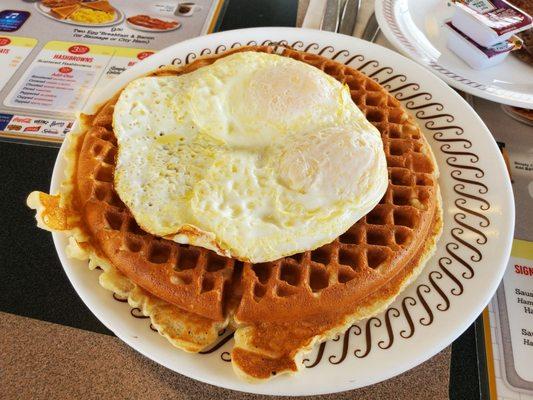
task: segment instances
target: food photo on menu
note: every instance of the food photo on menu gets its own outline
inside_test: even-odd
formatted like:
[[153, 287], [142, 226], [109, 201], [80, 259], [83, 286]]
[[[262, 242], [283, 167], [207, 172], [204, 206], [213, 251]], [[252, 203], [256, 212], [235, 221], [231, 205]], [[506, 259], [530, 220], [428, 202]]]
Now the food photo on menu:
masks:
[[42, 0], [40, 4], [40, 9], [45, 13], [51, 17], [61, 21], [90, 25], [100, 25], [115, 22], [121, 15], [107, 0], [95, 1], [53, 0]]
[[[6, 399], [42, 398], [42, 393], [55, 393], [60, 398], [82, 398], [89, 392], [97, 398], [243, 398], [249, 394], [278, 397], [326, 395], [330, 398], [533, 400], [533, 222], [533, 168], [532, 5], [526, 0], [305, 0], [296, 1], [150, 0], [6, 0], [0, 13], [0, 153], [13, 168], [0, 172], [6, 187], [2, 207], [7, 228], [1, 247], [0, 281], [9, 282], [0, 315]], [[35, 371], [31, 386], [22, 370]], [[38, 242], [38, 251], [20, 249]], [[26, 278], [39, 267], [35, 282]], [[74, 369], [71, 380], [59, 378]], [[20, 229], [20, 244], [13, 230]]]
[[[62, 22], [83, 26], [108, 26], [118, 24], [125, 19], [132, 28], [142, 30], [163, 32], [179, 28], [181, 24], [175, 17], [165, 17], [157, 15], [137, 14], [125, 15], [121, 9], [116, 7], [110, 2], [106, 0], [41, 0], [37, 9], [45, 15]], [[189, 16], [199, 7], [192, 3], [181, 3], [176, 6], [175, 12], [175, 16]], [[139, 7], [139, 11], [144, 10], [144, 7]]]

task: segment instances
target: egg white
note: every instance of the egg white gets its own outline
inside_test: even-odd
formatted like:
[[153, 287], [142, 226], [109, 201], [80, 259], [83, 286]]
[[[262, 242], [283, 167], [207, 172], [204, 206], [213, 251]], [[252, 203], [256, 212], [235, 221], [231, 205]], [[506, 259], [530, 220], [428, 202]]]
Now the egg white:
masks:
[[212, 249], [223, 255], [254, 262], [264, 262], [318, 247], [333, 240], [374, 207], [384, 194], [388, 183], [385, 157], [379, 132], [367, 120], [351, 99], [348, 88], [318, 69], [290, 58], [255, 52], [243, 52], [228, 56], [188, 74], [177, 76], [139, 78], [124, 88], [115, 107], [113, 124], [119, 147], [115, 177], [115, 188], [141, 227], [152, 234]]

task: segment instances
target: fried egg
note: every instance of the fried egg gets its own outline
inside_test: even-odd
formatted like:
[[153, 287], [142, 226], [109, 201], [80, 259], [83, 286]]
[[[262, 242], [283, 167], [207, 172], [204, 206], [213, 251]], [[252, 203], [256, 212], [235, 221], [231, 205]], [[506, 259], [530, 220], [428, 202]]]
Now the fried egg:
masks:
[[351, 99], [348, 87], [316, 68], [302, 62], [278, 55], [255, 52], [240, 52], [220, 59], [212, 64], [180, 76], [145, 77], [134, 80], [122, 91], [114, 109], [113, 126], [119, 144], [115, 175], [115, 189], [138, 223], [147, 232], [175, 241], [209, 248], [222, 255], [252, 262], [265, 262], [319, 247], [334, 240], [374, 207], [385, 193], [388, 181], [385, 156], [379, 132], [364, 116]]

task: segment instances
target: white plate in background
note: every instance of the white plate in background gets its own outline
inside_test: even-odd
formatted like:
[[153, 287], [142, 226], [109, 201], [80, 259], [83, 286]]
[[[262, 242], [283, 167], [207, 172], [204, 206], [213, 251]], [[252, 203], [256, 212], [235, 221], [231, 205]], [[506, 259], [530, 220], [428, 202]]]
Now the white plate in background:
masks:
[[453, 16], [453, 8], [448, 1], [440, 0], [376, 0], [375, 5], [376, 16], [381, 29], [389, 41], [404, 54], [416, 61], [453, 86], [458, 89], [479, 97], [496, 102], [526, 108], [533, 109], [533, 67], [521, 61], [511, 54], [501, 64], [482, 70], [474, 70], [446, 47], [447, 30], [444, 26], [444, 22]]

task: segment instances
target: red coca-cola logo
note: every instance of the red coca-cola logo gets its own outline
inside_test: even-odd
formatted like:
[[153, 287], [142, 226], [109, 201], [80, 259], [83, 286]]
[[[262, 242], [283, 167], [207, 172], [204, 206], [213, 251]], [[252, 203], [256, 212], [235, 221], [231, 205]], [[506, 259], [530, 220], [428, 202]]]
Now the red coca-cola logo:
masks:
[[12, 122], [25, 123], [31, 123], [32, 119], [28, 117], [19, 117], [15, 116], [14, 118], [13, 116]]
[[11, 40], [9, 38], [5, 37], [0, 37], [0, 46], [5, 46], [11, 43]]
[[153, 54], [155, 53], [151, 51], [145, 51], [143, 52], [138, 53], [137, 58], [140, 60], [142, 60], [148, 57]]
[[69, 67], [61, 67], [60, 69], [59, 67], [59, 72], [62, 73], [69, 73], [73, 71], [73, 69]]
[[82, 45], [75, 45], [70, 47], [69, 47], [68, 51], [73, 54], [85, 54], [89, 52], [90, 51], [89, 47]]

